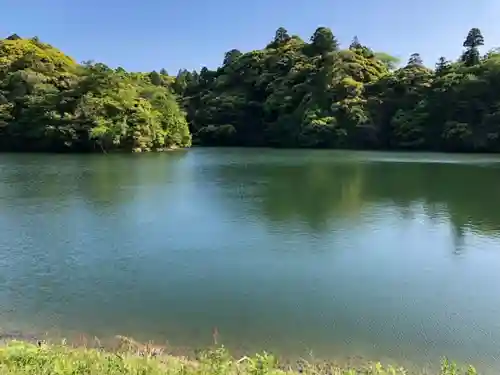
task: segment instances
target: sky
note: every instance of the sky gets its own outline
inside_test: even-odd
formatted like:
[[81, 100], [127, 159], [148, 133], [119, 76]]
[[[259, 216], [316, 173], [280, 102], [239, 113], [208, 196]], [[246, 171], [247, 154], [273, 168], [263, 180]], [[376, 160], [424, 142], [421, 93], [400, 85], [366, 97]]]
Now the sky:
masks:
[[399, 57], [404, 61], [414, 52], [420, 53], [427, 65], [432, 66], [441, 55], [453, 60], [462, 52], [462, 44], [468, 31], [473, 27], [481, 28], [486, 42], [483, 51], [500, 45], [500, 0], [255, 0], [247, 1], [221, 0], [144, 0], [140, 1], [122, 0], [0, 0], [0, 37], [6, 37], [13, 33], [26, 37], [38, 36], [42, 41], [52, 44], [79, 61], [91, 60], [134, 71], [150, 71], [165, 68], [171, 74], [176, 74], [180, 68], [199, 69], [204, 66], [215, 68], [221, 64], [225, 51], [236, 48], [244, 52], [262, 48], [273, 39], [276, 28], [284, 26], [289, 32], [308, 40], [318, 26], [330, 27], [341, 44], [347, 47], [355, 34], [363, 44], [377, 51], [383, 51]]

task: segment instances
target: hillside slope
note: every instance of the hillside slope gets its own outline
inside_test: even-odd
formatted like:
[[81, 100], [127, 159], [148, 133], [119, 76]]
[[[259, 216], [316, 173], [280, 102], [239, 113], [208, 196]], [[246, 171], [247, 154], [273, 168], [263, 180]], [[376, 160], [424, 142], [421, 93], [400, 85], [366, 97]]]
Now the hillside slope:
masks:
[[183, 98], [192, 130], [202, 145], [231, 145], [254, 146], [438, 150], [451, 151], [500, 151], [500, 93], [497, 89], [500, 78], [500, 53], [493, 51], [481, 56], [478, 49], [485, 43], [479, 29], [471, 29], [463, 44], [464, 52], [455, 63], [441, 57], [434, 70], [425, 67], [419, 54], [413, 54], [405, 66], [395, 69], [396, 59], [385, 53], [377, 53], [362, 44], [355, 37], [348, 49], [342, 49], [329, 28], [319, 27], [307, 43], [296, 36], [290, 36], [284, 28], [279, 28], [272, 42], [263, 49], [244, 53], [234, 49], [226, 53], [222, 66], [213, 71], [204, 68], [199, 72], [180, 71], [173, 86]]
[[189, 146], [191, 139], [184, 113], [178, 105], [176, 96], [169, 89], [158, 83], [154, 84], [149, 74], [128, 73], [122, 69], [112, 69], [100, 63], [77, 64], [74, 60], [52, 46], [40, 42], [37, 38], [23, 39], [14, 35], [0, 42], [0, 150], [17, 151], [146, 151]]

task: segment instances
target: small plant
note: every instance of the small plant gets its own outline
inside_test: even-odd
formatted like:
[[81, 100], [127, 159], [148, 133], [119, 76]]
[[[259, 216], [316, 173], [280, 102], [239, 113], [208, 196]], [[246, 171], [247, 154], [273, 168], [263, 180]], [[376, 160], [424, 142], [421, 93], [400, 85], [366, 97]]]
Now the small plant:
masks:
[[200, 359], [200, 363], [204, 368], [208, 370], [207, 374], [216, 375], [220, 375], [227, 374], [233, 365], [233, 361], [228, 352], [223, 345], [219, 347], [214, 349], [201, 352]]
[[478, 375], [477, 371], [474, 367], [470, 365], [465, 372], [459, 369], [459, 368], [455, 362], [451, 362], [446, 358], [444, 358], [441, 363], [441, 374], [439, 375]]
[[261, 354], [257, 354], [254, 358], [249, 358], [247, 362], [248, 364], [248, 373], [251, 375], [263, 375], [268, 374], [273, 371], [277, 369], [277, 361], [275, 357], [265, 352]]

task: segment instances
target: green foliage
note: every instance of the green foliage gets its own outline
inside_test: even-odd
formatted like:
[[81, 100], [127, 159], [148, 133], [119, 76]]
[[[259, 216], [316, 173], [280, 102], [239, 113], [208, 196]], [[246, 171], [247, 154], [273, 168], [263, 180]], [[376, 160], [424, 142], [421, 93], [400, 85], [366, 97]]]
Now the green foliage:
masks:
[[[20, 342], [11, 342], [0, 348], [0, 373], [7, 375], [39, 375], [43, 374], [66, 375], [88, 375], [92, 374], [109, 375], [233, 375], [290, 375], [294, 374], [315, 375], [403, 375], [409, 373], [404, 369], [391, 366], [384, 366], [379, 363], [354, 368], [342, 367], [327, 363], [310, 364], [303, 360], [297, 362], [297, 366], [286, 366], [280, 365], [275, 357], [267, 353], [258, 354], [251, 357], [244, 357], [238, 360], [232, 358], [224, 347], [220, 347], [201, 352], [196, 361], [189, 360], [185, 358], [159, 354], [154, 351], [140, 352], [126, 351], [114, 352], [82, 348], [72, 348], [65, 346], [56, 346], [44, 345], [40, 347]], [[440, 371], [434, 373], [441, 375], [477, 375], [477, 371], [471, 366], [467, 370], [463, 371], [455, 364], [445, 359], [442, 363]]]
[[281, 44], [285, 43], [291, 39], [286, 29], [282, 27], [281, 27], [277, 29], [273, 42], [266, 47], [267, 48], [276, 48], [280, 46]]
[[463, 46], [467, 48], [463, 54], [461, 59], [464, 64], [468, 66], [472, 66], [477, 65], [480, 61], [480, 54], [478, 48], [484, 45], [484, 39], [481, 32], [478, 28], [472, 28], [469, 32], [463, 44]]
[[235, 49], [232, 49], [226, 53], [224, 58], [223, 65], [226, 66], [231, 64], [235, 62], [242, 54], [239, 50]]
[[95, 63], [76, 64], [74, 60], [37, 38], [23, 39], [16, 35], [0, 41], [0, 150], [87, 151], [146, 151], [189, 146], [191, 142], [190, 132], [195, 134], [195, 141], [202, 145], [437, 150], [472, 152], [500, 152], [500, 53], [495, 48], [482, 56], [479, 49], [485, 42], [479, 28], [471, 29], [463, 44], [465, 51], [456, 63], [441, 57], [433, 70], [426, 67], [418, 53], [412, 54], [404, 67], [398, 68], [399, 59], [382, 52], [374, 52], [355, 37], [348, 49], [341, 49], [331, 30], [325, 27], [317, 28], [307, 43], [280, 26], [267, 48], [244, 53], [234, 48], [225, 54], [221, 67], [215, 70], [203, 68], [199, 71], [180, 70], [175, 78], [165, 72], [129, 73], [122, 68], [114, 69]]
[[313, 50], [317, 53], [324, 54], [335, 51], [337, 50], [339, 45], [332, 32], [329, 28], [323, 27], [318, 27], [311, 38], [311, 45]]
[[149, 75], [149, 76], [151, 83], [152, 84], [156, 86], [160, 86], [164, 83], [163, 82], [161, 75], [158, 72], [154, 71], [152, 71]]
[[277, 30], [273, 41], [264, 49], [241, 54], [237, 49], [226, 54], [223, 66], [215, 70], [203, 69], [197, 76], [186, 71], [178, 76], [174, 85], [175, 91], [182, 96], [191, 129], [200, 144], [286, 147], [401, 149], [461, 151], [500, 151], [500, 92], [496, 89], [500, 83], [500, 53], [494, 49], [481, 58], [478, 48], [485, 43], [479, 29], [471, 29], [463, 45], [467, 48], [459, 62], [450, 62], [445, 57], [440, 58], [434, 70], [427, 68], [418, 53], [412, 54], [405, 66], [397, 69], [400, 59], [382, 52], [374, 52], [355, 37], [348, 49], [340, 49], [331, 29], [319, 26], [308, 43], [288, 34], [282, 27]]
[[423, 61], [419, 53], [413, 53], [410, 57], [407, 64], [408, 67], [420, 66], [424, 66]]
[[169, 78], [154, 71], [148, 74], [128, 73], [120, 68], [113, 70], [103, 64], [93, 63], [76, 64], [73, 59], [47, 44], [41, 43], [37, 38], [27, 39], [12, 38], [0, 41], [0, 150], [25, 151], [95, 151], [104, 152], [113, 150], [134, 151], [162, 150], [168, 148], [190, 146], [191, 139], [185, 115], [177, 103], [176, 98], [169, 88]]
[[212, 145], [213, 146], [221, 145], [224, 146], [230, 146], [235, 144], [236, 131], [233, 125], [227, 124], [229, 125], [224, 125], [216, 126], [210, 125], [203, 127], [197, 132], [197, 136], [201, 143], [208, 146]]
[[374, 56], [368, 48], [363, 47], [353, 50], [338, 50], [338, 44], [330, 29], [322, 27], [317, 29], [311, 39], [312, 43], [306, 43], [296, 36], [290, 37], [284, 28], [278, 29], [272, 43], [262, 50], [239, 54], [235, 60], [226, 58], [222, 67], [214, 71], [204, 68], [196, 78], [187, 79], [187, 73], [179, 74], [174, 85], [176, 92], [183, 95], [191, 130], [195, 135], [195, 141], [203, 145], [235, 145], [293, 147], [347, 147], [351, 138], [364, 131], [357, 128], [371, 122], [367, 109], [364, 88], [365, 83], [373, 82], [389, 73], [385, 64]]
[[401, 62], [400, 59], [384, 52], [374, 52], [374, 56], [385, 65], [388, 69], [392, 71], [396, 69], [399, 63]]
[[476, 48], [481, 46], [484, 45], [484, 39], [481, 32], [478, 28], [472, 28], [469, 32], [463, 45], [465, 47], [472, 48]]
[[437, 63], [436, 62], [435, 72], [437, 76], [443, 75], [449, 72], [451, 68], [451, 62], [450, 62], [444, 57], [440, 57]]
[[357, 36], [355, 36], [349, 47], [349, 49], [354, 50], [362, 48], [363, 46], [361, 45]]

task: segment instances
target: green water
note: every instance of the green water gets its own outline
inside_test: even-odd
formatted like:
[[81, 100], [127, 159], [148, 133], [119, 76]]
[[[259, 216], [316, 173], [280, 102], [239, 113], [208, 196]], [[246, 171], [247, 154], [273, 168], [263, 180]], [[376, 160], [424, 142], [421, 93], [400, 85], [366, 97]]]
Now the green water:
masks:
[[290, 357], [311, 353], [318, 358], [360, 357], [423, 364], [445, 355], [486, 369], [500, 366], [500, 157], [448, 155], [206, 148], [161, 154], [135, 155], [0, 155], [0, 328], [30, 331], [56, 331], [65, 334], [83, 333], [103, 337], [122, 334], [188, 348], [209, 345], [213, 326], [218, 327], [220, 341], [236, 351], [268, 350]]

